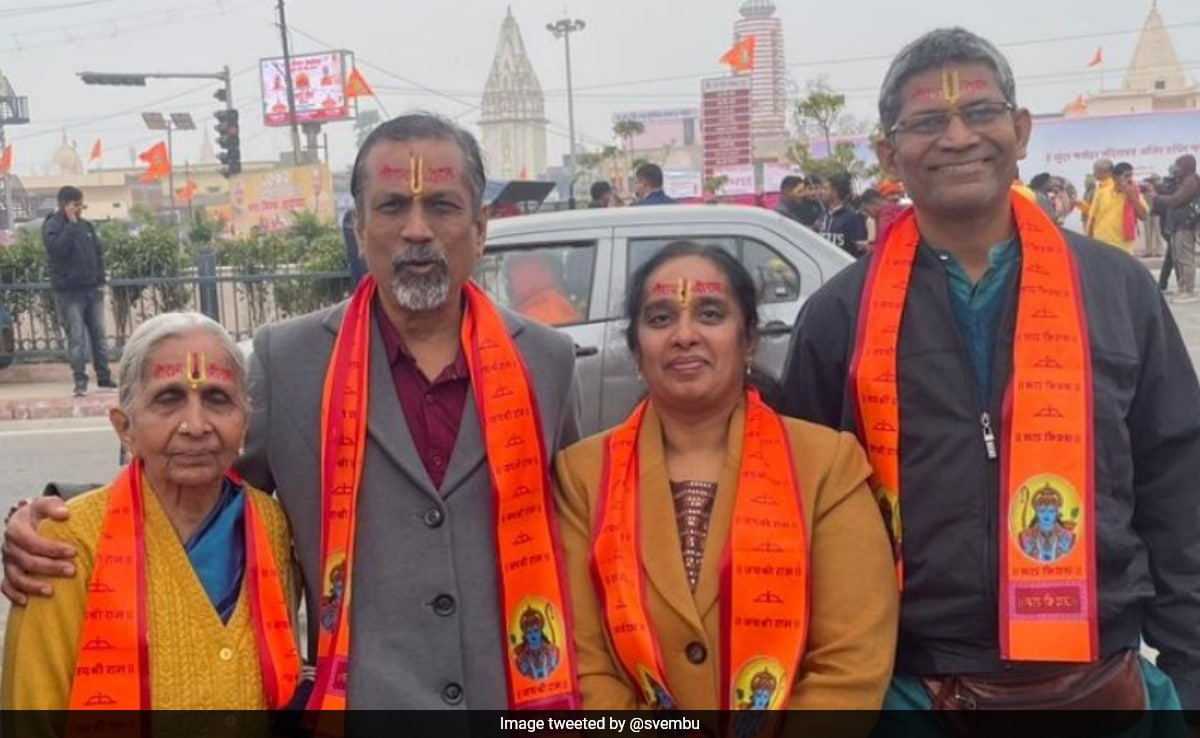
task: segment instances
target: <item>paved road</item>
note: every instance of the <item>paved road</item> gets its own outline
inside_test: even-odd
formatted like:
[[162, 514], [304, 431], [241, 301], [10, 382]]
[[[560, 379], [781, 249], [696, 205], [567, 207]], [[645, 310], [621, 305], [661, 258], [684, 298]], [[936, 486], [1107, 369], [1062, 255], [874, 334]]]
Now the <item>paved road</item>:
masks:
[[[48, 481], [79, 482], [106, 482], [117, 473], [117, 445], [114, 434], [106, 419], [90, 418], [73, 420], [0, 422], [0, 469], [4, 470], [0, 478], [0, 511], [6, 511], [17, 499], [39, 493]], [[1195, 366], [1200, 359], [1200, 302], [1172, 307]], [[7, 617], [7, 607], [0, 603], [0, 632]]]

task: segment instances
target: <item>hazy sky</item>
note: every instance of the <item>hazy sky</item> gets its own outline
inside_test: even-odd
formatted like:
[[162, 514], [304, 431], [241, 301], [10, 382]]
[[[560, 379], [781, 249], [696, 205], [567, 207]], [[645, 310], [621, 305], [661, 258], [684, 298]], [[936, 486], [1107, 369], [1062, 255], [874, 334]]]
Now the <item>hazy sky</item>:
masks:
[[[479, 104], [507, 5], [511, 6], [545, 93], [550, 124], [549, 160], [556, 161], [568, 149], [564, 46], [543, 28], [564, 13], [587, 21], [586, 30], [572, 39], [577, 131], [582, 149], [611, 143], [611, 115], [615, 111], [698, 105], [700, 78], [723, 73], [717, 60], [730, 43], [741, 0], [580, 0], [567, 5], [548, 0], [287, 0], [294, 52], [339, 48], [351, 49], [389, 114], [423, 108], [442, 112], [475, 129]], [[209, 72], [228, 64], [234, 72], [234, 99], [241, 112], [244, 160], [269, 158], [290, 145], [285, 129], [267, 129], [261, 123], [257, 59], [281, 54], [274, 0], [0, 0], [0, 67], [20, 94], [30, 97], [33, 124], [7, 128], [18, 173], [35, 173], [49, 160], [65, 130], [85, 157], [95, 137], [104, 140], [106, 166], [129, 165], [131, 146], [141, 150], [157, 140], [139, 118], [143, 110], [192, 113], [201, 127], [212, 128], [216, 81], [151, 80], [145, 88], [84, 86], [76, 72]], [[1020, 101], [1037, 112], [1056, 112], [1078, 94], [1099, 89], [1102, 75], [1086, 67], [1099, 45], [1104, 47], [1104, 87], [1119, 87], [1151, 0], [847, 0], [829, 1], [775, 0], [784, 23], [788, 72], [798, 90], [819, 74], [848, 95], [850, 113], [872, 118], [879, 83], [888, 60], [904, 43], [932, 27], [959, 23], [996, 41], [1015, 67]], [[1200, 1], [1158, 0], [1158, 4], [1189, 78], [1200, 79]], [[333, 165], [346, 166], [354, 155], [353, 123], [327, 124]], [[200, 132], [176, 134], [176, 162], [199, 158]]]

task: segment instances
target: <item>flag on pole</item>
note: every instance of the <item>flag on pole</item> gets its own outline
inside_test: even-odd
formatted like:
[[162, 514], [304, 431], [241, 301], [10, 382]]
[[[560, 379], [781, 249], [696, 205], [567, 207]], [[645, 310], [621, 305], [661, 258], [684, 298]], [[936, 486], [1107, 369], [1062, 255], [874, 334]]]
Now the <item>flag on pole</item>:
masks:
[[98, 161], [102, 159], [102, 155], [103, 153], [101, 139], [97, 138], [92, 146], [89, 157], [89, 162]]
[[1092, 59], [1088, 64], [1088, 68], [1096, 68], [1102, 66], [1103, 62], [1103, 51], [1102, 46], [1099, 45]]
[[738, 72], [751, 71], [755, 65], [756, 35], [747, 35], [738, 41], [719, 59], [720, 63], [727, 65], [733, 70]]
[[351, 72], [346, 84], [345, 95], [346, 99], [351, 99], [361, 97], [374, 97], [374, 92], [359, 70], [355, 67]]
[[159, 142], [149, 149], [138, 154], [138, 159], [148, 164], [148, 169], [140, 175], [139, 182], [152, 182], [169, 175], [171, 171], [171, 164], [165, 142]]
[[4, 147], [3, 152], [0, 152], [0, 176], [7, 176], [11, 170], [13, 161], [13, 144], [9, 144]]
[[177, 196], [180, 202], [188, 203], [192, 201], [198, 190], [198, 185], [194, 180], [188, 179], [184, 187], [177, 189]]

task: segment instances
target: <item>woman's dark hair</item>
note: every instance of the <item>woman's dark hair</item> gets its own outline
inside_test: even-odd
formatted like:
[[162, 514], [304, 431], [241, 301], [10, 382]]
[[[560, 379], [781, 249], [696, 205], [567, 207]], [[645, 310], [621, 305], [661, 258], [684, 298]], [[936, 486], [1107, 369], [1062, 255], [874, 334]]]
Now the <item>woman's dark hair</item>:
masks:
[[[740, 261], [728, 251], [718, 246], [682, 240], [669, 243], [636, 269], [627, 286], [625, 302], [626, 340], [630, 352], [636, 356], [638, 352], [638, 326], [645, 299], [646, 284], [651, 274], [668, 262], [681, 257], [695, 256], [708, 260], [722, 272], [729, 284], [734, 300], [741, 309], [743, 320], [743, 335], [748, 343], [754, 342], [758, 335], [758, 290], [750, 273]], [[753, 364], [746, 380], [747, 385], [758, 389], [765, 402], [776, 411], [780, 410], [782, 390], [779, 382]]]

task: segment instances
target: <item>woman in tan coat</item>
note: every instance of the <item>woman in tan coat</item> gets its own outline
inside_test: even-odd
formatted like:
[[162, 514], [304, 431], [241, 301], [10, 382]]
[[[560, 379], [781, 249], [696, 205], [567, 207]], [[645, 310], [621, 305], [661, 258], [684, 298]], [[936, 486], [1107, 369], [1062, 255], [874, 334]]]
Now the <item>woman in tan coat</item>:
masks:
[[572, 595], [580, 680], [585, 709], [879, 709], [890, 678], [898, 617], [897, 585], [885, 528], [867, 481], [871, 469], [853, 436], [775, 414], [750, 384], [758, 318], [754, 282], [740, 262], [722, 249], [677, 241], [658, 253], [633, 276], [627, 297], [628, 341], [649, 391], [647, 399], [622, 426], [584, 440], [560, 453], [556, 461], [560, 514]]

